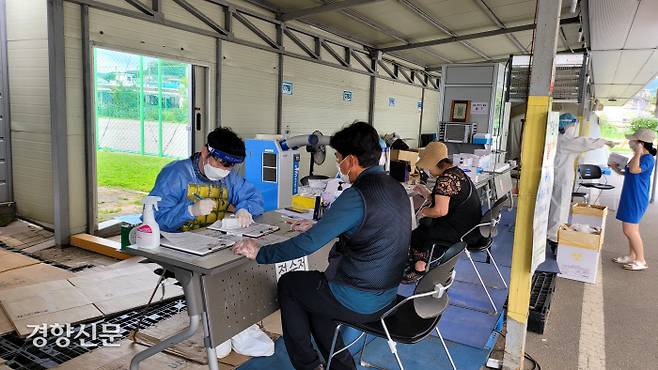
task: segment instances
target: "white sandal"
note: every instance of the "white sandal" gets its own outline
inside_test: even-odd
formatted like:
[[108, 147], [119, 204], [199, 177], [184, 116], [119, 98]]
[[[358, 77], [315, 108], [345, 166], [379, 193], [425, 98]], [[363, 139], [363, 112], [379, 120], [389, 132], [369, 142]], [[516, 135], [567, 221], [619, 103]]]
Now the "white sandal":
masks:
[[630, 256], [620, 256], [622, 257], [618, 257], [612, 258], [612, 261], [619, 264], [628, 264], [634, 262], [634, 259]]
[[638, 271], [645, 270], [649, 267], [648, 266], [646, 263], [642, 263], [637, 261], [634, 261], [625, 265], [624, 264], [624, 269], [631, 271]]

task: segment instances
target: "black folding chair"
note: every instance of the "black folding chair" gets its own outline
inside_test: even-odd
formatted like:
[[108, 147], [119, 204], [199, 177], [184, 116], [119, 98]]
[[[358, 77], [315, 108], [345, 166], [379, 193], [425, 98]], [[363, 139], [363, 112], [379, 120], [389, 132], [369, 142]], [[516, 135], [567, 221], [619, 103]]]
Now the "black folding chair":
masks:
[[589, 164], [578, 165], [578, 186], [571, 196], [574, 197], [583, 197], [589, 204], [589, 194], [583, 192], [579, 192], [580, 187], [588, 189], [596, 189], [602, 191], [611, 190], [615, 188], [613, 185], [608, 184], [606, 178], [606, 182], [596, 182], [591, 180], [598, 180], [602, 178], [602, 171], [600, 166]]
[[[384, 313], [378, 321], [367, 323], [359, 323], [339, 322], [336, 328], [327, 364], [327, 370], [331, 367], [332, 359], [341, 352], [346, 350], [365, 336], [364, 343], [360, 358], [361, 366], [375, 367], [363, 361], [363, 357], [368, 343], [368, 334], [387, 339], [390, 351], [395, 357], [400, 370], [405, 370], [396, 348], [397, 343], [414, 344], [424, 339], [435, 330], [451, 363], [453, 370], [457, 369], [439, 329], [438, 324], [442, 314], [448, 306], [448, 297], [447, 292], [455, 280], [455, 272], [454, 268], [461, 253], [466, 248], [466, 243], [460, 242], [454, 244], [449, 248], [438, 258], [427, 264], [429, 271], [419, 280], [413, 295], [408, 297], [398, 296], [395, 306]], [[343, 326], [351, 327], [363, 332], [355, 341], [335, 352], [335, 347], [337, 339]]]
[[507, 284], [490, 250], [493, 244], [493, 240], [497, 233], [497, 226], [502, 216], [501, 212], [503, 208], [509, 200], [508, 196], [504, 195], [496, 201], [492, 208], [483, 215], [480, 223], [476, 225], [464, 234], [461, 238], [462, 242], [472, 233], [478, 230], [481, 236], [480, 241], [476, 244], [467, 244], [465, 251], [466, 255], [470, 261], [495, 313], [498, 313], [496, 306], [473, 260], [471, 253], [482, 252], [486, 252], [490, 261], [491, 261], [504, 285], [507, 289]]

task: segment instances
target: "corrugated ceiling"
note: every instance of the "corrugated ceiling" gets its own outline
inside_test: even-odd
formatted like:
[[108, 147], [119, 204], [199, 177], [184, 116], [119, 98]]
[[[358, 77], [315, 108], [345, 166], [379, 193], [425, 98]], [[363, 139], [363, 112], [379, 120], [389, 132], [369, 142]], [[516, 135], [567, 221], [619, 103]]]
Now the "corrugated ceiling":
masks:
[[[469, 34], [532, 23], [534, 19], [536, 0], [383, 0], [307, 16], [300, 20], [367, 44], [381, 48], [459, 35]], [[621, 104], [646, 84], [658, 71], [658, 0], [578, 0], [588, 2], [594, 94], [608, 104], [607, 98], [617, 99], [617, 104]], [[468, 63], [502, 59], [512, 54], [524, 54], [523, 48], [529, 50], [532, 40], [532, 30], [471, 40], [466, 42], [445, 44], [396, 52], [392, 54], [423, 66], [436, 66], [447, 62]], [[266, 0], [269, 4], [279, 9], [282, 13], [316, 7], [320, 5], [339, 2], [341, 0]], [[559, 34], [558, 51], [565, 51], [583, 48], [579, 38], [579, 24], [562, 25], [563, 34]], [[563, 18], [572, 17], [567, 8], [572, 1], [563, 0]]]
[[627, 99], [632, 97], [650, 81], [658, 72], [658, 0], [589, 0], [589, 14], [591, 38], [593, 78], [595, 95], [605, 104], [612, 105], [625, 103]]

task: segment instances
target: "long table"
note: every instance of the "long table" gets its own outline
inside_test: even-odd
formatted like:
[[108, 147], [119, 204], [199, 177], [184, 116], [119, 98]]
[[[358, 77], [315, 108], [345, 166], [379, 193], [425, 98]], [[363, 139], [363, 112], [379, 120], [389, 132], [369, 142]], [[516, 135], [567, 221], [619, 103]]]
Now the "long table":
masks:
[[[275, 265], [261, 265], [233, 253], [229, 248], [202, 257], [164, 247], [148, 249], [133, 245], [126, 248], [125, 252], [133, 255], [142, 256], [160, 265], [167, 270], [173, 272], [184, 291], [190, 323], [186, 329], [135, 355], [130, 364], [130, 370], [138, 370], [142, 361], [191, 337], [202, 325], [210, 370], [219, 370], [215, 347], [271, 314], [278, 309]], [[295, 234], [288, 232], [289, 226], [278, 212], [269, 212], [256, 218], [256, 222], [280, 226], [278, 234], [287, 239]], [[308, 269], [325, 270], [330, 247], [326, 246], [308, 258]]]

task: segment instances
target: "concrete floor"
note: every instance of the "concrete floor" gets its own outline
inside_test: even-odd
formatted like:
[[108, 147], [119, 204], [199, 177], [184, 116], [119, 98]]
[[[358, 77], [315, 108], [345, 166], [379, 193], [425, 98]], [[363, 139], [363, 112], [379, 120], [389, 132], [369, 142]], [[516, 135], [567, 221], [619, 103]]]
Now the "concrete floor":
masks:
[[543, 335], [528, 333], [526, 351], [536, 359], [544, 370], [585, 369], [589, 370], [608, 369], [658, 369], [658, 321], [655, 316], [658, 305], [658, 252], [655, 248], [658, 237], [658, 204], [651, 205], [641, 224], [641, 230], [645, 246], [645, 255], [650, 268], [641, 272], [629, 272], [612, 262], [611, 258], [627, 254], [628, 250], [627, 241], [621, 230], [621, 223], [615, 219], [615, 211], [617, 207], [621, 185], [621, 177], [615, 175], [609, 182], [618, 188], [601, 196], [599, 203], [607, 205], [610, 209], [606, 227], [604, 248], [602, 252], [602, 284], [597, 286], [564, 279], [558, 279], [556, 293], [553, 299], [547, 327]]

